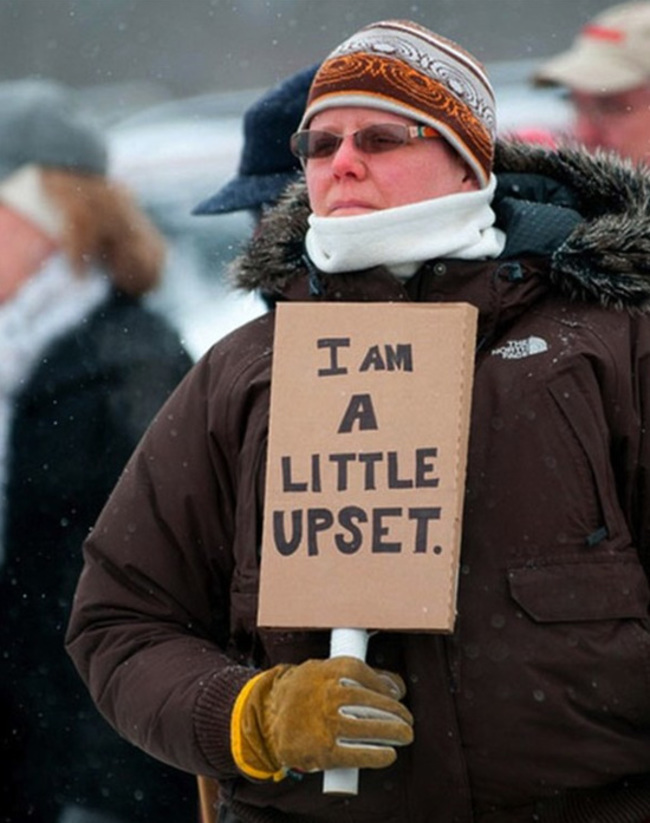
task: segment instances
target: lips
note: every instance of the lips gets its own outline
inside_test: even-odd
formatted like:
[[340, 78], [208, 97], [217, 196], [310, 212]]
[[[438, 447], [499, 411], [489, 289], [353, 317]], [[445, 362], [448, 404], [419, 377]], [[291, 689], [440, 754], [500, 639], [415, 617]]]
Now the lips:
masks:
[[376, 206], [368, 202], [354, 199], [347, 200], [335, 201], [330, 207], [328, 211], [330, 216], [333, 216], [349, 214], [357, 214], [376, 210]]

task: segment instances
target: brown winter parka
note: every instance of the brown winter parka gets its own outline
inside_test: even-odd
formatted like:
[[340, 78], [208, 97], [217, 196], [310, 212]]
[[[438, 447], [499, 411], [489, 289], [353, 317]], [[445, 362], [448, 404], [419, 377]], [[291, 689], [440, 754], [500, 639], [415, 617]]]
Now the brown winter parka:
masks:
[[320, 774], [273, 783], [252, 782], [238, 773], [229, 751], [229, 719], [234, 698], [257, 668], [328, 655], [327, 633], [276, 632], [255, 627], [274, 311], [233, 332], [203, 357], [168, 401], [138, 447], [85, 546], [85, 562], [67, 635], [68, 650], [102, 712], [121, 733], [156, 757], [189, 771], [217, 778], [237, 820], [255, 823], [533, 823], [641, 823], [650, 817], [650, 440], [647, 417], [650, 408], [650, 178], [607, 157], [500, 144], [497, 155], [495, 212], [509, 240], [501, 258], [487, 261], [429, 260], [405, 285], [383, 269], [325, 276], [304, 259], [303, 242], [308, 210], [303, 184], [296, 184], [267, 218], [237, 266], [238, 285], [262, 290], [270, 300], [469, 302], [480, 309], [456, 631], [451, 635], [379, 633], [370, 639], [368, 663], [402, 673], [409, 689], [405, 700], [415, 717], [415, 740], [388, 770], [362, 771], [358, 797], [323, 796]]

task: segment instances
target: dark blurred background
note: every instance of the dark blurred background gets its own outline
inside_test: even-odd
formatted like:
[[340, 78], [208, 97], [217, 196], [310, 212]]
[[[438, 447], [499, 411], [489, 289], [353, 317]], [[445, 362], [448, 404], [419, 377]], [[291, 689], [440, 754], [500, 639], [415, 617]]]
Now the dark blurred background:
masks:
[[425, 0], [419, 3], [399, 0], [0, 0], [0, 48], [3, 80], [30, 74], [48, 75], [77, 87], [121, 85], [122, 103], [128, 104], [126, 83], [133, 95], [177, 97], [207, 92], [267, 86], [304, 65], [322, 57], [340, 41], [363, 24], [386, 17], [403, 17], [418, 21], [459, 42], [485, 62], [540, 59], [566, 46], [577, 28], [590, 17], [612, 4], [603, 0]]

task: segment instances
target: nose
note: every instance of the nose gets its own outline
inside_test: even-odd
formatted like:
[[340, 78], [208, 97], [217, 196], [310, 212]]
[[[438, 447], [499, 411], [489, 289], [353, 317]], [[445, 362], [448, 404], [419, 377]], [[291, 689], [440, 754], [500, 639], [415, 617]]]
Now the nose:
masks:
[[337, 177], [353, 176], [359, 178], [365, 176], [366, 170], [366, 164], [364, 154], [355, 145], [353, 134], [349, 134], [345, 136], [340, 145], [332, 157], [331, 165], [332, 173]]

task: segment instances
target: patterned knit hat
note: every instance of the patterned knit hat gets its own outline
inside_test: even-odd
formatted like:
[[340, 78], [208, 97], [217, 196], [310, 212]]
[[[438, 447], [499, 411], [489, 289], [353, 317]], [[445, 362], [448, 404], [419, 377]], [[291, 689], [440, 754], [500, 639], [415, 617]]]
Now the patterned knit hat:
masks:
[[481, 63], [457, 44], [413, 22], [398, 20], [386, 20], [366, 26], [346, 40], [326, 58], [314, 78], [300, 129], [307, 128], [310, 121], [317, 113], [329, 108], [345, 106], [369, 107], [405, 116], [436, 128], [467, 162], [476, 174], [482, 187], [487, 185], [492, 167], [496, 129], [494, 92]]

